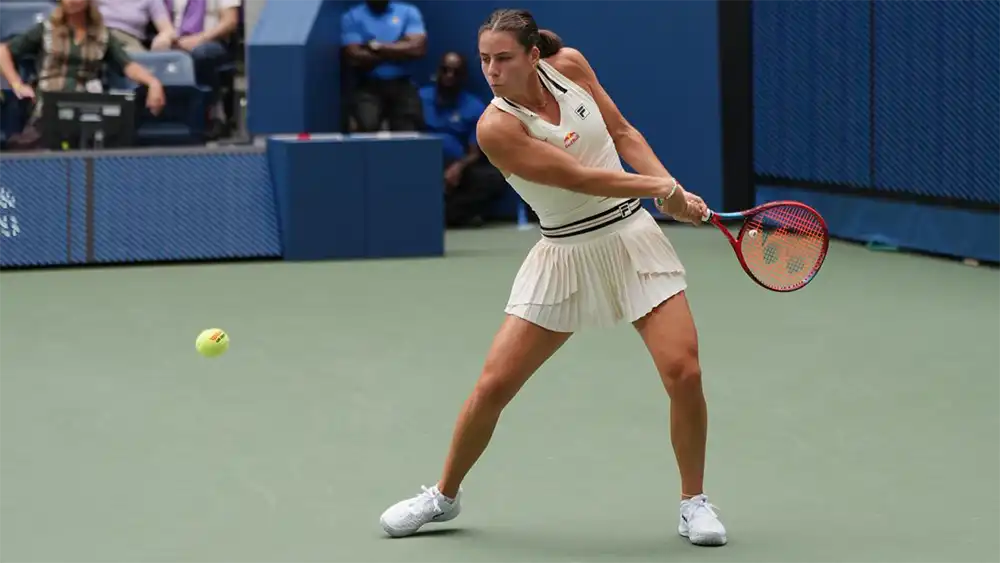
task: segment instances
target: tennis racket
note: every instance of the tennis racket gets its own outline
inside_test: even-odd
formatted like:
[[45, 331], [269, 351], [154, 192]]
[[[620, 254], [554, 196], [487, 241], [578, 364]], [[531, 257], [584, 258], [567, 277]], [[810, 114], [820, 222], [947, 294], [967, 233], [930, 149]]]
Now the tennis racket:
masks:
[[[730, 242], [743, 269], [749, 277], [764, 288], [777, 292], [791, 292], [802, 288], [812, 281], [823, 265], [829, 247], [829, 233], [825, 221], [817, 211], [807, 205], [793, 201], [774, 201], [748, 210], [730, 213], [717, 213], [710, 210], [703, 219], [719, 228]], [[724, 223], [743, 219], [743, 224], [735, 238]]]

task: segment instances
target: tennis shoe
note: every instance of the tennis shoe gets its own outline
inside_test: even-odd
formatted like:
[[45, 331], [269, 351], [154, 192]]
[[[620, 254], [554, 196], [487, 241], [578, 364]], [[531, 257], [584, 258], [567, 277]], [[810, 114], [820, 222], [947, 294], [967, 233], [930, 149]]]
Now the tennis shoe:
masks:
[[458, 516], [461, 510], [460, 498], [462, 493], [460, 489], [454, 500], [450, 501], [440, 493], [436, 485], [430, 488], [422, 486], [422, 492], [415, 497], [398, 502], [387, 509], [382, 515], [380, 519], [381, 524], [386, 533], [393, 537], [404, 537], [412, 534], [428, 523], [437, 523], [449, 521]]
[[682, 501], [680, 505], [680, 522], [678, 528], [679, 534], [689, 539], [692, 544], [704, 546], [721, 546], [727, 543], [726, 530], [716, 512], [716, 507], [710, 504], [703, 493], [694, 497]]

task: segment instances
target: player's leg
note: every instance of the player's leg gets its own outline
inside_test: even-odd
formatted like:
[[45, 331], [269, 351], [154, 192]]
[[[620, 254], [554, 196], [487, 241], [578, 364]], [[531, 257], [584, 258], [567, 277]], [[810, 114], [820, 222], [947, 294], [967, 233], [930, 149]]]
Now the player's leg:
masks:
[[678, 531], [694, 543], [702, 545], [720, 545], [726, 542], [725, 529], [708, 503], [703, 488], [707, 435], [707, 407], [703, 392], [699, 359], [697, 332], [685, 293], [681, 292], [667, 300], [634, 324], [649, 351], [670, 399], [670, 435], [681, 478], [681, 520]]
[[517, 317], [508, 315], [495, 336], [477, 383], [464, 404], [455, 426], [441, 477], [436, 486], [424, 489], [422, 494], [395, 504], [383, 513], [381, 523], [386, 532], [395, 537], [410, 535], [426, 523], [447, 521], [457, 516], [460, 510], [460, 485], [487, 447], [502, 411], [539, 367], [567, 341], [572, 334], [550, 331]]
[[702, 493], [707, 432], [707, 408], [702, 389], [696, 329], [687, 303], [685, 293], [681, 292], [667, 300], [634, 324], [648, 349], [671, 401], [670, 414], [671, 439], [680, 472], [682, 498], [688, 498]]
[[550, 331], [515, 316], [508, 316], [495, 337], [479, 379], [463, 407], [455, 427], [451, 445], [438, 486], [445, 496], [453, 498], [457, 495], [460, 484], [487, 446], [502, 411], [537, 369], [568, 340], [571, 334]]

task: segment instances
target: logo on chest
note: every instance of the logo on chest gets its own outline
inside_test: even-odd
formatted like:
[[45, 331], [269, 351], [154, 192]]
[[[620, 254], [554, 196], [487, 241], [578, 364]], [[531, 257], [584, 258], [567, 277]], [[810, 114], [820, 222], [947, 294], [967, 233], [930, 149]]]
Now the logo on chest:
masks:
[[579, 117], [582, 120], [586, 119], [589, 115], [589, 111], [585, 105], [581, 103], [575, 110], [575, 112]]
[[572, 131], [565, 135], [564, 140], [564, 147], [568, 149], [579, 140], [580, 136], [576, 132]]

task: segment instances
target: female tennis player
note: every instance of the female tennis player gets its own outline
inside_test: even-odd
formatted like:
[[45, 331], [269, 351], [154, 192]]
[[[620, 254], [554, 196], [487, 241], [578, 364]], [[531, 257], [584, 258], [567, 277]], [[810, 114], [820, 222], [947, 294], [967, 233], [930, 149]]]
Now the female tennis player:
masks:
[[[700, 198], [684, 190], [659, 161], [641, 134], [626, 121], [579, 51], [563, 46], [557, 35], [538, 28], [531, 14], [523, 10], [500, 10], [493, 13], [478, 32], [482, 70], [495, 95], [477, 125], [479, 147], [538, 215], [542, 238], [529, 253], [514, 280], [503, 323], [495, 337], [479, 379], [460, 414], [440, 480], [420, 494], [389, 507], [381, 516], [382, 528], [392, 537], [410, 536], [426, 523], [450, 521], [461, 512], [460, 484], [487, 447], [502, 411], [537, 369], [577, 331], [586, 327], [615, 325], [625, 319], [634, 324], [649, 351], [671, 401], [670, 435], [681, 478], [679, 533], [698, 545], [725, 545], [726, 531], [703, 491], [708, 409], [702, 391], [696, 331], [685, 295], [685, 271], [675, 251], [654, 218], [640, 206], [640, 198], [657, 198], [657, 207], [678, 220], [698, 225], [707, 208]], [[640, 173], [625, 173], [619, 156]]]

